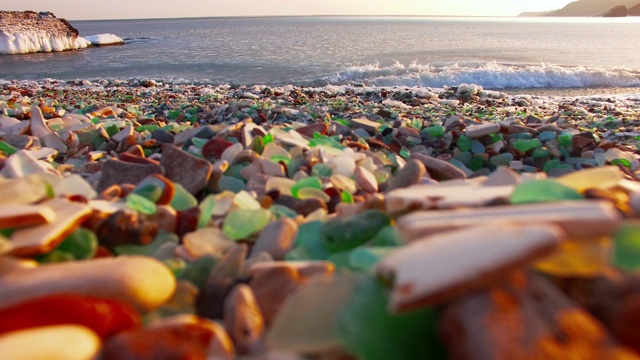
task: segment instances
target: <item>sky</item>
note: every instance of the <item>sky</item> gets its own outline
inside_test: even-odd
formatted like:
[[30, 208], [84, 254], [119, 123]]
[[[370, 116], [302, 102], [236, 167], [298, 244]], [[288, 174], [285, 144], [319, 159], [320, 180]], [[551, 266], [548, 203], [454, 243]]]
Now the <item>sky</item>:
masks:
[[525, 11], [545, 11], [561, 8], [572, 0], [538, 0], [534, 1], [512, 0], [177, 0], [22, 0], [16, 1], [2, 0], [13, 3], [0, 5], [0, 10], [20, 10], [51, 11], [58, 17], [70, 20], [158, 18], [225, 16], [280, 16], [303, 15], [419, 15], [444, 16], [448, 15], [469, 16], [514, 16]]

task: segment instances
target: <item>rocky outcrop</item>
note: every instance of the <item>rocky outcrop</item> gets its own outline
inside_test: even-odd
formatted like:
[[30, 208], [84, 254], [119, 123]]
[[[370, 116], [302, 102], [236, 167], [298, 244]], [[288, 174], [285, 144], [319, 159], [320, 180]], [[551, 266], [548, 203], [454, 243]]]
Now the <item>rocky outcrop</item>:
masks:
[[626, 6], [622, 5], [620, 5], [614, 7], [608, 11], [600, 15], [602, 17], [626, 17], [627, 15], [627, 10]]
[[12, 54], [38, 52], [44, 52], [73, 50], [86, 47], [87, 45], [86, 41], [80, 37], [77, 29], [76, 29], [64, 19], [58, 18], [50, 12], [42, 12], [26, 11], [22, 12], [14, 11], [0, 11], [0, 54]]

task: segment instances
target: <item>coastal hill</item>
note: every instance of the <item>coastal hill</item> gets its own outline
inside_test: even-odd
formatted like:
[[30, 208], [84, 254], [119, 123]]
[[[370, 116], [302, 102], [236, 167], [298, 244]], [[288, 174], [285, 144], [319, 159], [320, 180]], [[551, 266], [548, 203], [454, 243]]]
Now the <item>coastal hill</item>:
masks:
[[[640, 15], [640, 0], [579, 0], [570, 3], [561, 9], [544, 12], [528, 12], [522, 13], [518, 16], [555, 16], [578, 17], [583, 16], [587, 17], [594, 16], [625, 16], [620, 6], [624, 6], [626, 10], [626, 16], [635, 16]], [[634, 9], [634, 11], [629, 10]]]

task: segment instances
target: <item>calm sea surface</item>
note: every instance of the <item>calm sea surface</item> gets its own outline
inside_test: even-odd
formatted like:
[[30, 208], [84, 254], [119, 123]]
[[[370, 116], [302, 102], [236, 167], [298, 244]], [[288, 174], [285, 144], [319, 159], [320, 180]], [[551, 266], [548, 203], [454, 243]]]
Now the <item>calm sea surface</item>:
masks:
[[640, 18], [607, 19], [601, 18], [450, 18], [296, 17], [290, 18], [220, 18], [96, 21], [70, 21], [84, 36], [111, 32], [126, 40], [124, 46], [92, 48], [74, 52], [0, 56], [0, 79], [111, 79], [148, 78], [174, 82], [314, 85], [363, 83], [374, 86], [437, 86], [475, 83], [490, 88], [563, 88], [640, 87], [640, 43], [636, 40], [640, 30]]

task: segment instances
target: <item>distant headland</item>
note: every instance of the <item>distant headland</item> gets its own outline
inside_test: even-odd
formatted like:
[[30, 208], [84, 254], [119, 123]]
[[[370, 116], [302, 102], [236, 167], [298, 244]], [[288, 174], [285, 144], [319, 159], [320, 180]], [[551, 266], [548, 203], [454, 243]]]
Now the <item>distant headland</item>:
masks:
[[640, 16], [640, 0], [579, 0], [570, 3], [560, 9], [543, 12], [524, 12], [518, 15], [522, 17], [543, 16], [566, 17], [592, 17], [596, 16], [605, 17], [615, 17]]

